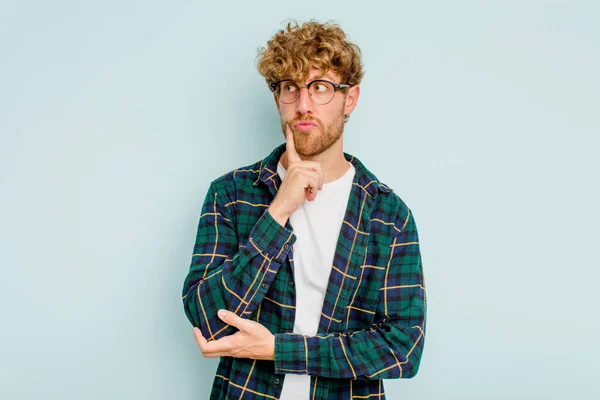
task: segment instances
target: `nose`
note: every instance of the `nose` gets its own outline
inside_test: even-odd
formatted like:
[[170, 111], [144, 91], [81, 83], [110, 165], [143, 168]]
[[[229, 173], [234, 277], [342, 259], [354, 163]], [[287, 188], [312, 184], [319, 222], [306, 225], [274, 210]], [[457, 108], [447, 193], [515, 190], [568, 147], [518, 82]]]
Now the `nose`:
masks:
[[312, 111], [312, 107], [313, 105], [312, 100], [310, 96], [308, 88], [305, 88], [305, 87], [300, 89], [300, 93], [299, 98], [297, 102], [296, 111], [300, 114], [306, 114]]

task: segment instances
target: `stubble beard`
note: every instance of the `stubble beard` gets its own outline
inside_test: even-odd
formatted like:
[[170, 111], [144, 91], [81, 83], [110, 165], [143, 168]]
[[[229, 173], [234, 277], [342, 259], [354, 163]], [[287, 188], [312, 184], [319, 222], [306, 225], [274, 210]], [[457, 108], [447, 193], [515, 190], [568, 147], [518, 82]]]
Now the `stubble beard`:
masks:
[[[296, 150], [299, 155], [307, 157], [315, 156], [324, 152], [333, 146], [341, 137], [343, 132], [345, 116], [341, 111], [337, 118], [330, 124], [324, 127], [321, 121], [310, 117], [302, 117], [296, 118], [290, 122], [290, 126], [294, 134], [294, 145]], [[301, 121], [309, 121], [317, 124], [317, 128], [311, 130], [307, 132], [296, 130], [293, 125]], [[286, 127], [287, 123], [282, 120], [281, 123], [283, 133], [285, 138]]]

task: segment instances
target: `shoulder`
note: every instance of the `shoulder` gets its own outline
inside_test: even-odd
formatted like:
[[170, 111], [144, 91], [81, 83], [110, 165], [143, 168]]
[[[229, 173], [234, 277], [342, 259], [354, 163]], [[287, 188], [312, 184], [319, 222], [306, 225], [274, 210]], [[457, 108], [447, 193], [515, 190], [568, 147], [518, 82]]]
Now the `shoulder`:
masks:
[[377, 189], [377, 194], [375, 199], [376, 207], [380, 211], [380, 215], [387, 221], [393, 221], [396, 229], [394, 230], [398, 233], [404, 227], [406, 227], [408, 221], [411, 217], [411, 211], [408, 205], [397, 191], [377, 177], [373, 172], [368, 169], [361, 162], [360, 167], [368, 177], [365, 181], [368, 179]]
[[249, 165], [245, 165], [227, 172], [212, 181], [211, 186], [215, 188], [222, 188], [237, 184], [237, 185], [250, 183], [251, 184], [257, 180], [260, 173], [261, 161], [258, 161]]
[[251, 164], [238, 167], [225, 173], [213, 180], [210, 184], [211, 188], [216, 191], [221, 190], [229, 191], [236, 188], [254, 184], [259, 178], [261, 168], [262, 160]]
[[397, 231], [406, 225], [407, 222], [411, 215], [411, 210], [407, 204], [396, 191], [392, 190], [389, 186], [385, 185], [389, 190], [385, 191], [381, 191], [378, 193], [377, 200], [379, 204], [379, 207], [383, 208], [391, 220], [393, 220]]
[[394, 221], [395, 231], [400, 232], [401, 227], [405, 226], [410, 217], [410, 208], [397, 192], [388, 185], [380, 180], [363, 162], [353, 155], [345, 153], [345, 157], [355, 165], [358, 183], [367, 194], [375, 199], [375, 207], [374, 212], [375, 218], [385, 221]]

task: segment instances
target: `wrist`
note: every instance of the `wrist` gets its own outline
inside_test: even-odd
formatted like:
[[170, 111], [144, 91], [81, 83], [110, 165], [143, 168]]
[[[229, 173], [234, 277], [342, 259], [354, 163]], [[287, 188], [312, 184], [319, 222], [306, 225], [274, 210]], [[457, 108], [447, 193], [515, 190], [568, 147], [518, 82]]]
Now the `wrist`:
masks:
[[274, 202], [269, 206], [268, 211], [271, 215], [280, 225], [285, 227], [286, 224], [289, 218], [289, 214], [282, 212], [277, 203]]
[[275, 346], [275, 336], [272, 334], [271, 334], [269, 340], [270, 338], [269, 343], [267, 349], [267, 358], [265, 359], [273, 361], [274, 360]]

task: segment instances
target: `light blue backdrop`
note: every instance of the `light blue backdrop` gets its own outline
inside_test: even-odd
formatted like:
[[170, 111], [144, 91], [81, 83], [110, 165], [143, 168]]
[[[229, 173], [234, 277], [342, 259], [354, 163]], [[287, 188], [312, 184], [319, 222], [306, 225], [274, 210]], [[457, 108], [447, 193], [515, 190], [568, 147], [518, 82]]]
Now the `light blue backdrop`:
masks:
[[600, 34], [598, 2], [575, 1], [375, 1], [231, 2], [106, 0], [101, 2], [59, 1], [2, 2], [0, 9], [0, 325], [0, 399], [207, 399], [217, 361], [202, 358], [181, 305], [181, 287], [189, 266], [201, 204], [210, 181], [231, 169], [258, 161], [283, 141], [271, 95], [255, 68], [255, 54], [288, 18], [336, 20], [363, 50], [366, 71], [359, 104], [346, 128], [345, 150], [359, 157], [381, 180], [393, 188], [413, 208], [420, 234], [428, 294], [428, 333], [421, 368], [414, 380], [386, 381], [388, 399], [592, 399], [598, 395], [599, 324], [597, 318], [599, 193], [598, 182]]

